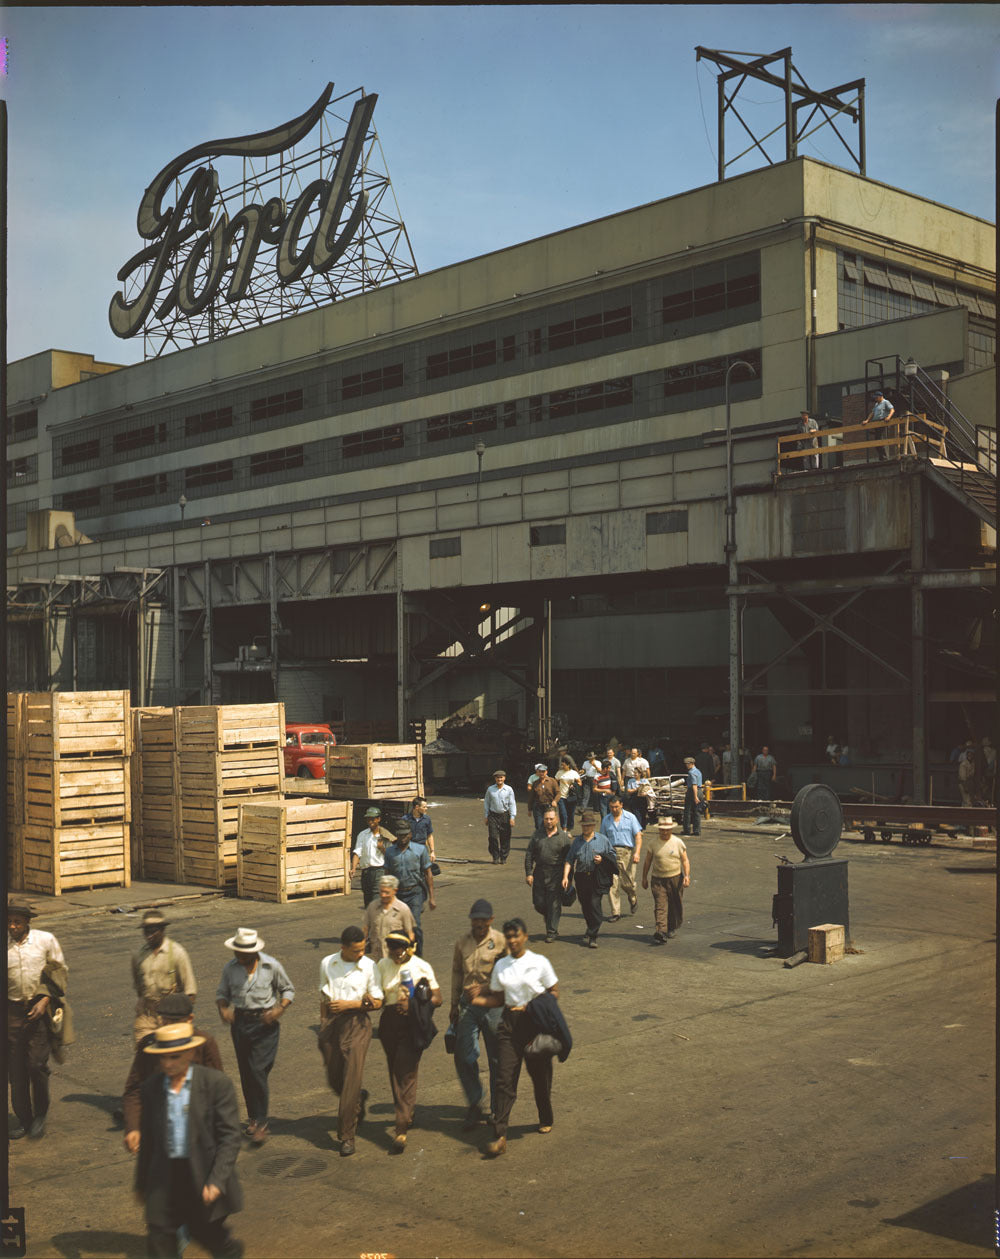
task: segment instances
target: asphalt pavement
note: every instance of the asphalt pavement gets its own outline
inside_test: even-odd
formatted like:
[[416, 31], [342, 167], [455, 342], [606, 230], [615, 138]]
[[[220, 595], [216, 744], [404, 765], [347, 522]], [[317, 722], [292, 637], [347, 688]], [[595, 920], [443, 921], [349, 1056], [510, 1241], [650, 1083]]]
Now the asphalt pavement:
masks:
[[297, 999], [282, 1021], [280, 1050], [271, 1079], [272, 1139], [260, 1149], [244, 1149], [237, 1164], [248, 1203], [230, 1222], [251, 1256], [985, 1256], [992, 1253], [995, 1155], [995, 852], [842, 843], [835, 856], [848, 858], [853, 952], [833, 965], [783, 966], [770, 918], [777, 857], [801, 858], [781, 828], [708, 824], [689, 844], [692, 872], [682, 931], [664, 946], [654, 945], [651, 896], [640, 892], [639, 912], [603, 928], [598, 951], [585, 949], [578, 905], [564, 914], [561, 939], [546, 945], [522, 873], [528, 826], [522, 813], [508, 865], [490, 863], [479, 801], [449, 797], [432, 807], [440, 869], [437, 910], [424, 912], [426, 951], [448, 1003], [451, 953], [475, 898], [488, 897], [498, 922], [519, 914], [555, 969], [575, 1046], [566, 1064], [555, 1064], [553, 1132], [539, 1135], [529, 1082], [523, 1078], [503, 1157], [483, 1159], [489, 1129], [463, 1134], [464, 1100], [441, 1034], [422, 1058], [415, 1125], [404, 1156], [388, 1159], [393, 1110], [382, 1048], [373, 1040], [364, 1077], [372, 1101], [352, 1159], [338, 1158], [335, 1100], [326, 1085], [315, 1037], [319, 961], [337, 949], [340, 930], [361, 918], [361, 894], [268, 905], [160, 883], [37, 899], [40, 927], [56, 932], [67, 956], [78, 1039], [64, 1065], [53, 1067], [53, 1101], [47, 1135], [11, 1145], [12, 1203], [26, 1209], [29, 1256], [139, 1256], [145, 1254], [143, 1213], [131, 1194], [132, 1161], [112, 1116], [132, 1058], [130, 955], [139, 945], [141, 910], [155, 903], [167, 908], [171, 935], [189, 949], [200, 986], [196, 1022], [217, 1036], [226, 1070], [238, 1081], [232, 1046], [214, 1008], [214, 986], [229, 954], [222, 943], [239, 925], [257, 928], [297, 985]]

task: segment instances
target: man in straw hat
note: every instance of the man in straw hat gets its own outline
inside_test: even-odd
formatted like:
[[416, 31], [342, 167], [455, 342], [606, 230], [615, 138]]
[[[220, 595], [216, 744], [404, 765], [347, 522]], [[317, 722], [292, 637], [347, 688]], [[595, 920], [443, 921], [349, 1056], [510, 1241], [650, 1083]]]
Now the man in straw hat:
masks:
[[135, 1188], [145, 1202], [149, 1256], [175, 1256], [179, 1253], [178, 1232], [182, 1227], [214, 1256], [235, 1259], [243, 1254], [243, 1245], [232, 1237], [226, 1224], [227, 1215], [242, 1209], [242, 1194], [234, 1171], [240, 1143], [237, 1101], [233, 1085], [222, 1072], [195, 1063], [195, 1053], [204, 1042], [187, 1021], [158, 1027], [142, 1052], [156, 1058], [161, 1071], [150, 1075], [141, 1088], [141, 1118]]
[[642, 888], [649, 889], [651, 876], [656, 928], [652, 939], [658, 944], [663, 944], [666, 939], [673, 938], [683, 922], [682, 889], [690, 885], [690, 865], [686, 847], [682, 839], [674, 833], [674, 819], [668, 816], [660, 819], [657, 830], [649, 829], [649, 839], [642, 877]]
[[134, 1023], [134, 1038], [136, 1046], [159, 1025], [157, 1006], [161, 998], [172, 993], [185, 993], [193, 1003], [197, 988], [190, 959], [185, 949], [165, 934], [168, 922], [159, 909], [146, 910], [140, 923], [145, 942], [132, 961], [133, 980], [137, 995], [136, 1015]]
[[505, 863], [509, 854], [512, 827], [517, 815], [517, 806], [513, 790], [506, 782], [506, 772], [501, 768], [494, 772], [492, 785], [487, 788], [484, 798], [484, 819], [488, 835], [488, 848], [494, 865]]
[[27, 901], [15, 899], [8, 902], [8, 1023], [7, 1046], [11, 1104], [18, 1123], [8, 1134], [12, 1140], [28, 1136], [38, 1139], [44, 1134], [49, 1103], [50, 1016], [54, 1011], [54, 992], [50, 981], [59, 981], [58, 991], [65, 991], [66, 966], [59, 942], [53, 934], [30, 926], [37, 914]]
[[[122, 1104], [122, 1116], [125, 1128], [124, 1145], [129, 1152], [136, 1153], [140, 1146], [141, 1088], [144, 1082], [157, 1069], [158, 1059], [144, 1052], [146, 1046], [155, 1042], [155, 1029], [142, 1040], [136, 1051], [123, 1093]], [[186, 1021], [192, 1025], [194, 1034], [201, 1042], [194, 1050], [194, 1063], [222, 1071], [222, 1063], [218, 1045], [214, 1037], [193, 1025], [193, 1009], [191, 999], [181, 992], [164, 996], [158, 1004], [156, 1013], [157, 1027], [179, 1024]]]
[[268, 1077], [275, 1061], [279, 1038], [279, 1020], [294, 998], [295, 989], [280, 962], [263, 952], [264, 942], [253, 928], [240, 928], [224, 945], [234, 951], [234, 957], [223, 969], [215, 1000], [222, 1020], [230, 1025], [248, 1117], [247, 1134], [255, 1145], [262, 1145], [269, 1135], [268, 1120], [269, 1096]]

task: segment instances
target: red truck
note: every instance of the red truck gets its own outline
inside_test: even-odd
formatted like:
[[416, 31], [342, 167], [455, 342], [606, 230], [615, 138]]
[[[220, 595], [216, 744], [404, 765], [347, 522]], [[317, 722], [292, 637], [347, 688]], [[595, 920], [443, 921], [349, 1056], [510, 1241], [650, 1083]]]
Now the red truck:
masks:
[[325, 778], [325, 753], [327, 745], [336, 746], [336, 738], [331, 729], [323, 723], [300, 723], [286, 723], [286, 735], [284, 751], [284, 772], [286, 776], [320, 779]]

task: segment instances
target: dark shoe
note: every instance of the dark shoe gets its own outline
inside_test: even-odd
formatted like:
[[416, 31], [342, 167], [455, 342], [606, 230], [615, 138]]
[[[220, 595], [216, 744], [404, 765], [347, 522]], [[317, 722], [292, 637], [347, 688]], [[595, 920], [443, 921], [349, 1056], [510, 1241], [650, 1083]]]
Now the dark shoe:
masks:
[[355, 1142], [351, 1140], [342, 1142], [341, 1147], [339, 1152], [341, 1157], [347, 1157], [355, 1154]]
[[637, 899], [631, 899], [629, 903], [630, 903], [630, 912], [634, 915], [637, 909], [638, 902]]
[[119, 1107], [114, 1110], [112, 1114], [113, 1121], [121, 1125], [124, 1121], [124, 1113], [123, 1109]]
[[507, 858], [505, 857], [501, 857], [500, 860], [500, 864], [506, 864]]
[[478, 1104], [468, 1108], [462, 1127], [462, 1131], [472, 1131], [476, 1129], [483, 1120], [484, 1116]]
[[555, 933], [548, 933], [545, 937], [545, 943], [551, 943], [555, 938]]
[[495, 1158], [503, 1154], [506, 1150], [506, 1140], [505, 1136], [501, 1136], [490, 1142], [484, 1147], [484, 1152], [487, 1157]]
[[500, 860], [497, 856], [492, 859], [492, 864], [500, 864]]
[[8, 1134], [8, 1138], [11, 1140], [18, 1140], [26, 1137], [27, 1133], [26, 1129], [23, 1126], [17, 1125], [9, 1129]]
[[666, 938], [671, 939], [675, 937], [677, 933], [676, 930], [671, 930], [667, 932]]
[[592, 937], [589, 939], [588, 946], [589, 948], [594, 949], [598, 948], [598, 943], [596, 937]]
[[607, 917], [606, 921], [610, 923], [614, 923], [620, 920], [621, 915], [617, 914]]
[[393, 1142], [388, 1152], [393, 1155], [398, 1155], [405, 1152], [407, 1139], [406, 1134], [397, 1134], [394, 1138]]
[[359, 1123], [365, 1119], [366, 1115], [367, 1102], [369, 1097], [369, 1091], [362, 1089], [360, 1095], [358, 1118]]
[[249, 1134], [252, 1144], [256, 1146], [262, 1146], [268, 1139], [270, 1135], [270, 1131], [267, 1123], [256, 1125], [253, 1132]]
[[653, 935], [653, 940], [658, 944], [664, 944], [666, 937], [662, 932], [656, 931]]
[[29, 1130], [29, 1138], [38, 1139], [44, 1135], [46, 1126], [46, 1120], [44, 1116], [34, 1118]]

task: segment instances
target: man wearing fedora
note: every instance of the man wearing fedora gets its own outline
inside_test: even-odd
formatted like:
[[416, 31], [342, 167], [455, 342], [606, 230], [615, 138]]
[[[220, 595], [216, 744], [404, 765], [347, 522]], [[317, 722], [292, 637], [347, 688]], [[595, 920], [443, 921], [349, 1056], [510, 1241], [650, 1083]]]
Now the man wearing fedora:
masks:
[[660, 818], [656, 833], [649, 827], [650, 839], [643, 868], [642, 885], [644, 889], [649, 889], [651, 877], [656, 929], [652, 938], [658, 945], [674, 937], [683, 920], [682, 890], [690, 885], [690, 865], [686, 847], [682, 839], [674, 833], [675, 825], [672, 817]]
[[67, 969], [59, 942], [53, 934], [31, 926], [37, 912], [24, 900], [10, 900], [7, 907], [8, 927], [7, 955], [8, 961], [8, 1023], [7, 1048], [11, 1103], [18, 1125], [7, 1134], [12, 1139], [43, 1136], [50, 1102], [48, 1059], [51, 1051], [52, 1019], [59, 1007], [58, 996], [65, 991]]
[[[123, 1093], [122, 1110], [125, 1131], [124, 1146], [131, 1154], [138, 1151], [140, 1139], [141, 1088], [146, 1079], [157, 1069], [158, 1061], [155, 1055], [147, 1055], [144, 1051], [147, 1045], [155, 1043], [155, 1029], [142, 1040], [136, 1051]], [[157, 1028], [187, 1022], [192, 1026], [194, 1036], [202, 1042], [193, 1049], [193, 1060], [196, 1064], [222, 1071], [221, 1055], [215, 1038], [201, 1029], [193, 1026], [193, 1007], [190, 998], [181, 992], [164, 996], [157, 1005]]]
[[145, 1202], [149, 1256], [174, 1258], [179, 1252], [178, 1233], [182, 1228], [217, 1259], [239, 1259], [244, 1247], [228, 1232], [227, 1216], [242, 1209], [242, 1193], [234, 1170], [240, 1144], [237, 1100], [233, 1086], [224, 1073], [196, 1063], [194, 1055], [205, 1039], [195, 1033], [189, 1021], [158, 1027], [142, 1052], [157, 1060], [161, 1070], [149, 1075], [141, 1089], [141, 1115], [135, 1188]]
[[269, 1099], [268, 1077], [275, 1061], [279, 1038], [279, 1020], [294, 998], [295, 989], [280, 962], [263, 952], [264, 942], [253, 928], [240, 928], [224, 945], [234, 951], [234, 958], [225, 965], [216, 994], [216, 1001], [222, 1021], [229, 1023], [248, 1115], [247, 1134], [255, 1145], [263, 1144], [269, 1135], [268, 1119]]
[[159, 1025], [156, 1009], [161, 998], [172, 993], [185, 993], [193, 1003], [197, 990], [190, 958], [185, 949], [165, 934], [168, 923], [160, 910], [154, 908], [144, 912], [141, 927], [145, 943], [132, 960], [133, 981], [137, 995], [136, 1015], [134, 1023], [134, 1038], [136, 1046]]

